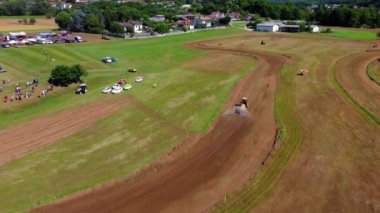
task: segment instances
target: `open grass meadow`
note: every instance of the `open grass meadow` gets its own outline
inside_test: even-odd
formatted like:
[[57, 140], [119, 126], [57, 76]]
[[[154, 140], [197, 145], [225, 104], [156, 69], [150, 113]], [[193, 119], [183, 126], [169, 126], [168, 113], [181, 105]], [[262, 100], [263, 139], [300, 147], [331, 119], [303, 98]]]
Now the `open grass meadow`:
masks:
[[332, 29], [332, 33], [330, 34], [320, 34], [323, 35], [330, 36], [338, 38], [348, 39], [357, 40], [368, 40], [368, 41], [372, 40], [376, 40], [377, 37], [376, 32], [367, 31], [356, 29], [352, 29], [334, 28], [330, 28]]
[[[131, 81], [137, 76], [144, 76], [145, 80], [140, 85], [134, 84], [133, 90], [119, 94], [123, 96], [131, 95], [146, 105], [148, 109], [160, 115], [160, 119], [154, 118], [138, 107], [134, 106], [128, 107], [99, 121], [95, 125], [32, 154], [9, 163], [0, 167], [0, 212], [23, 212], [40, 205], [49, 203], [78, 191], [121, 177], [127, 177], [160, 157], [185, 138], [188, 132], [205, 133], [221, 110], [233, 87], [246, 73], [252, 70], [256, 62], [250, 60], [240, 64], [235, 70], [223, 70], [219, 72], [205, 66], [198, 69], [196, 65], [186, 66], [193, 61], [202, 61], [203, 57], [209, 57], [211, 53], [182, 47], [187, 42], [236, 35], [244, 32], [234, 29], [209, 31], [169, 37], [140, 40], [116, 41], [88, 44], [66, 44], [5, 49], [0, 50], [0, 65], [5, 67], [9, 72], [0, 74], [0, 80], [11, 78], [11, 85], [7, 85], [2, 95], [11, 93], [18, 82], [24, 87], [26, 81], [38, 76], [45, 87], [51, 70], [57, 65], [65, 65], [82, 64], [90, 73], [85, 80], [91, 90], [85, 95], [74, 95], [74, 86], [58, 90], [42, 100], [26, 100], [22, 103], [0, 103], [0, 129], [5, 129], [42, 116], [53, 115], [58, 112], [71, 109], [104, 99], [106, 95], [100, 93], [101, 89], [114, 83], [121, 78]], [[110, 64], [101, 63], [101, 58], [105, 56], [118, 57], [120, 62]], [[180, 127], [184, 132], [174, 132], [167, 128], [168, 124]], [[128, 66], [138, 68], [137, 74], [127, 73]], [[48, 60], [44, 52], [55, 60]], [[152, 88], [152, 84], [157, 84], [157, 88]], [[227, 65], [224, 69], [231, 69]]]

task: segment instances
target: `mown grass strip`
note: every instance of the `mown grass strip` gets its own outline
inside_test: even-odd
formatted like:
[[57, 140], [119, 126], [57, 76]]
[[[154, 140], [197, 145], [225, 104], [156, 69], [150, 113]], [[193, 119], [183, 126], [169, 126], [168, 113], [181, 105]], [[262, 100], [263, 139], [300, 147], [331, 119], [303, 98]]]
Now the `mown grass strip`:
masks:
[[367, 69], [367, 73], [368, 77], [378, 85], [380, 86], [380, 79], [377, 79], [375, 75], [372, 70], [368, 67]]
[[350, 101], [363, 112], [364, 112], [364, 115], [377, 124], [380, 125], [380, 119], [377, 117], [367, 109], [354, 99], [349, 93], [339, 82], [337, 78], [336, 70], [336, 66], [335, 65], [332, 69], [331, 67], [332, 71], [330, 77], [330, 78], [332, 82], [338, 90], [339, 91]]
[[212, 210], [216, 212], [248, 212], [253, 208], [261, 201], [269, 196], [273, 192], [275, 187], [283, 175], [287, 165], [293, 157], [301, 145], [303, 140], [302, 132], [298, 123], [293, 113], [294, 103], [294, 97], [292, 92], [294, 89], [291, 80], [292, 73], [285, 69], [282, 72], [284, 78], [281, 77], [275, 99], [275, 107], [276, 121], [279, 127], [281, 127], [280, 137], [282, 142], [282, 146], [273, 152], [274, 157], [263, 169], [258, 176], [254, 176], [241, 190], [228, 196]]

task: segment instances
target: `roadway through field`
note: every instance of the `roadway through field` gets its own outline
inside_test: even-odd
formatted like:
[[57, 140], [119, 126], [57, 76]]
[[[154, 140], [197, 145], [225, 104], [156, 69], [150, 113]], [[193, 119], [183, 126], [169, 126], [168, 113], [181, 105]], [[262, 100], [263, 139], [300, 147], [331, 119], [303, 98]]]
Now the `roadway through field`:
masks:
[[229, 114], [223, 114], [216, 121], [210, 131], [183, 155], [159, 169], [149, 170], [140, 178], [132, 181], [120, 182], [67, 198], [57, 203], [37, 209], [34, 212], [176, 212], [180, 211], [193, 212], [198, 212], [209, 208], [228, 194], [238, 189], [261, 167], [261, 163], [272, 149], [272, 145], [276, 139], [276, 126], [274, 114], [274, 99], [279, 71], [284, 63], [288, 61], [286, 57], [267, 54], [263, 52], [247, 51], [242, 51], [238, 49], [209, 46], [204, 43], [194, 43], [189, 47], [230, 54], [239, 54], [257, 58], [260, 62], [256, 69], [248, 75], [236, 86], [225, 107], [227, 111], [244, 96], [249, 97], [249, 116], [242, 117]]

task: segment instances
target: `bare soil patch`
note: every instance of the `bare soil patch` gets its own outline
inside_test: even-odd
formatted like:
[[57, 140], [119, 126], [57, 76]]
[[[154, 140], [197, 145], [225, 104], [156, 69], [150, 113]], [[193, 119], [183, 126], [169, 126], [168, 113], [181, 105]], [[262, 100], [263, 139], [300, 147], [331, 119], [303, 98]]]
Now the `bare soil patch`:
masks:
[[36, 18], [36, 23], [32, 25], [28, 24], [22, 24], [18, 23], [19, 19], [0, 19], [0, 32], [17, 31], [25, 31], [44, 30], [50, 30], [57, 29], [58, 27], [55, 22], [54, 19], [42, 19]]

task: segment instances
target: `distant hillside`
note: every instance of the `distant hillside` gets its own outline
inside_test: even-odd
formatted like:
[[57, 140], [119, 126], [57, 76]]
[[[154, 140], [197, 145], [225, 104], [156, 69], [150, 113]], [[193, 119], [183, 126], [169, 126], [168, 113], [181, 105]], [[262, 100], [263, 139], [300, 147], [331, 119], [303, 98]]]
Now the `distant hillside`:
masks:
[[371, 6], [380, 7], [380, 1], [378, 0], [268, 0], [271, 2], [285, 3], [288, 2], [308, 4], [346, 4], [350, 5], [367, 6]]

